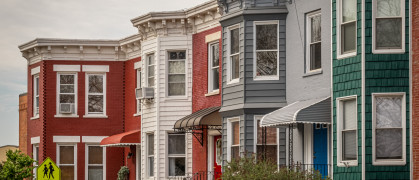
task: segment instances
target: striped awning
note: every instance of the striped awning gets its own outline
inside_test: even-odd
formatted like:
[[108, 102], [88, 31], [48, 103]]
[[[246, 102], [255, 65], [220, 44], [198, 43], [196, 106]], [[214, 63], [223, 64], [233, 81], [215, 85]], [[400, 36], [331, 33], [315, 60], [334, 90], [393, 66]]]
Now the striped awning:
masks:
[[330, 96], [325, 98], [313, 99], [302, 101], [298, 101], [288, 105], [282, 108], [272, 112], [264, 116], [261, 121], [261, 127], [274, 126], [281, 126], [298, 123], [321, 124], [331, 124], [331, 100]]
[[175, 122], [173, 130], [178, 131], [188, 131], [202, 128], [202, 126], [207, 126], [208, 129], [221, 129], [222, 123], [221, 117], [219, 113], [220, 107], [213, 107], [209, 108], [203, 109], [184, 117]]

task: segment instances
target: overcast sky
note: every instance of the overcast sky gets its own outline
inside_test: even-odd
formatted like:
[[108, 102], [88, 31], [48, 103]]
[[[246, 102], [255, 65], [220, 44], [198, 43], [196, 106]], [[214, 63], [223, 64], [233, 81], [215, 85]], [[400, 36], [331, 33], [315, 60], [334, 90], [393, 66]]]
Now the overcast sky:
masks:
[[136, 33], [137, 32], [130, 22], [131, 19], [149, 12], [179, 10], [192, 7], [209, 0], [100, 0], [0, 0], [0, 53], [1, 57], [0, 64], [0, 146], [7, 145], [18, 145], [18, 95], [27, 91], [27, 62], [22, 56], [17, 46], [37, 38], [68, 38], [91, 39], [120, 39]]

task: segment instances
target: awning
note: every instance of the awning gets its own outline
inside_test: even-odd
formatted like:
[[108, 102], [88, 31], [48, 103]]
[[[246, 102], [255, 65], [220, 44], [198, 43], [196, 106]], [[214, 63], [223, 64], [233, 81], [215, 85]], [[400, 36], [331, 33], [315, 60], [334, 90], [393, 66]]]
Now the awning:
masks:
[[222, 122], [221, 117], [218, 112], [220, 109], [220, 107], [213, 107], [209, 108], [203, 109], [184, 117], [175, 122], [174, 128], [173, 129], [178, 132], [181, 131], [185, 132], [189, 132], [193, 130], [200, 130], [205, 126], [209, 129], [214, 129], [221, 130]]
[[303, 101], [298, 101], [288, 105], [282, 108], [272, 112], [264, 116], [261, 121], [261, 127], [274, 126], [281, 126], [298, 123], [323, 124], [331, 124], [331, 100], [330, 96], [325, 98], [307, 100]]
[[132, 130], [134, 131], [130, 131], [118, 134], [105, 138], [101, 141], [100, 146], [105, 147], [124, 147], [134, 145], [140, 145], [140, 130]]

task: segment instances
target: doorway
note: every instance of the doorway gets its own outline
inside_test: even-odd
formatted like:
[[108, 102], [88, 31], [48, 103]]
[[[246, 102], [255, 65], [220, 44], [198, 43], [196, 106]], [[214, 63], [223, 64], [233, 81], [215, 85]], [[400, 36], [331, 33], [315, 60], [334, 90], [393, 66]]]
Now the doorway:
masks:
[[322, 176], [324, 177], [328, 175], [328, 141], [327, 137], [328, 127], [327, 125], [318, 124], [314, 124], [313, 127], [313, 167], [314, 169], [319, 171]]

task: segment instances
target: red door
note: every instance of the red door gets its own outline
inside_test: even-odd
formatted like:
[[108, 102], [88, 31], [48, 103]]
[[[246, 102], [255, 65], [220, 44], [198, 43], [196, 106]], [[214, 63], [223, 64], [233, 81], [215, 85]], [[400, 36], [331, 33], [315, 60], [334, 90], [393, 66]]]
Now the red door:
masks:
[[222, 141], [221, 136], [214, 136], [214, 171], [214, 179], [216, 180], [221, 179], [221, 173], [222, 157]]

